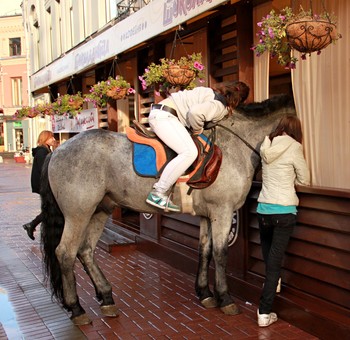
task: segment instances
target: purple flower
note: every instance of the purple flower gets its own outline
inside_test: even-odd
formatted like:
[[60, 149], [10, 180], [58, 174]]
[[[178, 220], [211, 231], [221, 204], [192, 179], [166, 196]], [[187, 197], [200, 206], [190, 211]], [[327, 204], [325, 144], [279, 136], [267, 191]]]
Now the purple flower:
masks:
[[258, 27], [262, 27], [263, 23], [262, 22], [258, 22], [257, 25]]
[[268, 31], [270, 38], [272, 38], [273, 39], [275, 35], [272, 28], [269, 28]]
[[138, 77], [141, 82], [142, 89], [145, 90], [147, 89], [147, 85], [145, 80], [144, 80], [142, 76], [138, 76]]

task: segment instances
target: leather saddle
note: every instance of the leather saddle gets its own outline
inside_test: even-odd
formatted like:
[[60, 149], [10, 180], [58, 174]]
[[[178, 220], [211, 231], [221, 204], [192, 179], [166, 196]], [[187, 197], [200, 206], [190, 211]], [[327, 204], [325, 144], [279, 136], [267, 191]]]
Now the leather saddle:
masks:
[[[128, 127], [126, 131], [128, 139], [133, 143], [133, 163], [134, 171], [141, 176], [158, 178], [164, 168], [177, 154], [168, 147], [151, 131], [134, 119], [133, 123], [134, 127]], [[194, 141], [198, 151], [198, 158], [178, 181], [185, 181], [193, 189], [202, 189], [207, 187], [215, 181], [221, 165], [222, 159], [222, 154], [221, 150], [215, 143], [215, 128], [212, 128], [209, 138], [203, 134], [199, 135], [191, 135]]]

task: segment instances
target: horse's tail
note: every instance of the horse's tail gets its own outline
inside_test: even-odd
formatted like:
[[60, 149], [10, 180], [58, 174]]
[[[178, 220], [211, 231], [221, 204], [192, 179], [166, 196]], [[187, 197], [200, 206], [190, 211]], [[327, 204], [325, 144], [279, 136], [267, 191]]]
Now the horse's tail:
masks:
[[64, 305], [63, 293], [62, 275], [60, 266], [56, 256], [55, 251], [61, 239], [64, 225], [64, 217], [57, 203], [50, 186], [48, 175], [48, 167], [51, 157], [50, 153], [46, 158], [42, 169], [40, 194], [41, 198], [41, 210], [42, 214], [41, 233], [41, 249], [43, 257], [43, 267], [46, 280], [50, 280], [50, 285], [52, 296], [55, 296]]

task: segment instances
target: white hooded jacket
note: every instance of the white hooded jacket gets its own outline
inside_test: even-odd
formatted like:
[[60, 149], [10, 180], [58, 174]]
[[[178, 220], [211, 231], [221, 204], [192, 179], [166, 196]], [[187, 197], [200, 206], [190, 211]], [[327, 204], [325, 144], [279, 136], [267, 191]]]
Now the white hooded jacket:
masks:
[[295, 184], [306, 185], [310, 185], [310, 173], [304, 157], [302, 145], [291, 137], [287, 135], [274, 137], [272, 143], [267, 135], [260, 148], [260, 154], [262, 158], [262, 165], [263, 169], [262, 174], [262, 189], [258, 198], [258, 202], [264, 203], [284, 205], [293, 205], [297, 206], [299, 202], [295, 189]]

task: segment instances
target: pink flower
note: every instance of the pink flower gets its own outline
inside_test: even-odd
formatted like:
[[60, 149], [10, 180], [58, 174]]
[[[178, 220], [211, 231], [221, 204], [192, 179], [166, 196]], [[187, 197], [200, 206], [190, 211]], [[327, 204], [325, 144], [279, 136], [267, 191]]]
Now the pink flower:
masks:
[[127, 92], [129, 93], [127, 94], [133, 94], [137, 92], [132, 88], [130, 87]]
[[258, 27], [262, 27], [262, 22], [258, 22], [257, 25]]
[[138, 77], [141, 82], [142, 89], [145, 90], [147, 89], [147, 85], [145, 80], [144, 80], [142, 76], [138, 76]]
[[272, 28], [269, 28], [268, 30], [270, 38], [274, 38], [275, 35]]
[[202, 70], [204, 69], [204, 66], [200, 63], [197, 61], [195, 62], [194, 63], [194, 68], [195, 68], [201, 71]]

